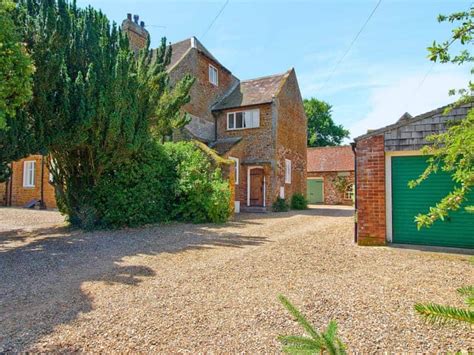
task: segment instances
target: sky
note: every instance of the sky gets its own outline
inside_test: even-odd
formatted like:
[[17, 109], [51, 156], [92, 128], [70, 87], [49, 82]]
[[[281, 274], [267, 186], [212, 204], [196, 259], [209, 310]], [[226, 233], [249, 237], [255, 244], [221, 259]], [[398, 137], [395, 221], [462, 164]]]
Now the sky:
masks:
[[433, 64], [427, 58], [427, 48], [435, 40], [440, 42], [449, 38], [453, 24], [437, 23], [437, 16], [467, 9], [472, 1], [450, 0], [382, 0], [367, 25], [349, 51], [351, 43], [380, 0], [316, 0], [298, 1], [258, 0], [250, 1], [228, 0], [204, 1], [117, 0], [76, 0], [79, 6], [91, 5], [101, 10], [112, 20], [120, 24], [128, 13], [138, 14], [150, 33], [152, 46], [156, 47], [163, 36], [172, 43], [195, 35], [215, 57], [241, 80], [279, 73], [295, 68], [303, 98], [315, 97], [326, 101], [333, 106], [333, 120], [351, 130], [351, 139], [365, 133], [369, 129], [376, 129], [395, 122], [407, 111], [414, 116], [452, 102], [453, 98], [448, 95], [449, 89], [465, 87], [471, 77], [470, 68], [447, 64]]

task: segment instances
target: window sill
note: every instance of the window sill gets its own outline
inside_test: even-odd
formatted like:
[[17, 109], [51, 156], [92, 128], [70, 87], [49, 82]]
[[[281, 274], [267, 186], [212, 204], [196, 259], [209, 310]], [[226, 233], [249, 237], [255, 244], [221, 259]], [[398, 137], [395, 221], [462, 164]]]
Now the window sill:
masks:
[[227, 128], [226, 131], [235, 131], [248, 130], [257, 129], [261, 127], [246, 127], [244, 128], [230, 128], [232, 129]]

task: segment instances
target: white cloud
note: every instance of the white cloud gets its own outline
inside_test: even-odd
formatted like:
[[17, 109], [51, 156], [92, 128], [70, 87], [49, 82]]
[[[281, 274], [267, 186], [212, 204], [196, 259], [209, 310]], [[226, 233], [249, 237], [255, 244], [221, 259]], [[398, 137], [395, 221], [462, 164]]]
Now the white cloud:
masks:
[[353, 115], [354, 119], [352, 124], [349, 124], [349, 129], [353, 138], [366, 133], [368, 129], [374, 129], [383, 127], [396, 122], [406, 111], [414, 116], [432, 110], [444, 105], [451, 103], [455, 99], [447, 94], [449, 89], [465, 87], [470, 77], [465, 68], [454, 67], [442, 68], [435, 66], [424, 82], [422, 86], [419, 86], [426, 74], [426, 70], [414, 72], [410, 74], [405, 74], [384, 82], [391, 82], [391, 84], [378, 87], [372, 89], [369, 96], [368, 103], [370, 108], [369, 112], [361, 117], [356, 114]]

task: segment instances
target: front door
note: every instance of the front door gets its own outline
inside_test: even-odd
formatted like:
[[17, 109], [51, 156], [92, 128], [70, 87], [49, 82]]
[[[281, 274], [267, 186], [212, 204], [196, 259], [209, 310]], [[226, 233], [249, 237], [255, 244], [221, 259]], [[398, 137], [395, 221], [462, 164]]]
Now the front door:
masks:
[[323, 180], [315, 179], [308, 179], [307, 182], [307, 197], [308, 201], [310, 204], [321, 203], [324, 201], [323, 194]]
[[255, 168], [250, 170], [250, 206], [263, 206], [263, 190], [264, 188], [263, 169], [259, 168]]

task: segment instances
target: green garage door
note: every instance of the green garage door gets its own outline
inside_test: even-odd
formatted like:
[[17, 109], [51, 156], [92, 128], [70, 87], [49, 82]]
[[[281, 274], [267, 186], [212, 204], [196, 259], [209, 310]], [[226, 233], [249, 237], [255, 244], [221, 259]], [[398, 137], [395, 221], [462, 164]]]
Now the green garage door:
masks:
[[323, 180], [315, 179], [308, 179], [307, 182], [307, 198], [309, 203], [311, 204], [318, 203], [322, 203], [323, 201]]
[[[463, 209], [451, 213], [445, 221], [438, 220], [431, 228], [422, 228], [419, 232], [414, 221], [414, 216], [421, 212], [427, 212], [430, 206], [433, 206], [452, 189], [453, 183], [449, 174], [441, 171], [432, 175], [418, 187], [411, 189], [407, 186], [408, 182], [421, 174], [426, 166], [426, 157], [420, 156], [406, 156], [402, 157], [392, 157], [392, 210], [393, 242], [398, 243], [469, 248], [474, 248], [474, 214], [469, 214]], [[474, 192], [467, 196], [472, 204], [474, 200]]]

